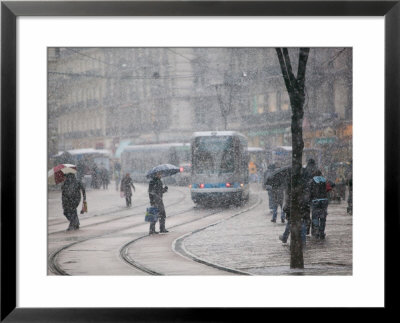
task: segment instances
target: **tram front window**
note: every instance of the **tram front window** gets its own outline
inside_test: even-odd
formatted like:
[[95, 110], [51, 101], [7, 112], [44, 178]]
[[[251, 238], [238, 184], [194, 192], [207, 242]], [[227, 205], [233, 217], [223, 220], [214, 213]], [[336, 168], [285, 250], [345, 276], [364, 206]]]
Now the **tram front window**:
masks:
[[199, 137], [201, 138], [196, 138], [194, 146], [194, 171], [199, 174], [207, 173], [212, 174], [230, 173], [234, 171], [234, 157], [232, 139], [231, 137]]

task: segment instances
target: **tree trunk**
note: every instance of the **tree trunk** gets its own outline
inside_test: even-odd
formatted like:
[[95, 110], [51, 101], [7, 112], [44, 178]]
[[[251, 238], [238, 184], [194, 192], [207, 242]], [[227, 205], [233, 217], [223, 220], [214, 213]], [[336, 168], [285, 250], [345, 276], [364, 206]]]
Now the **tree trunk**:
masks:
[[291, 184], [292, 191], [291, 198], [291, 234], [290, 247], [291, 253], [290, 268], [304, 268], [302, 244], [301, 236], [302, 216], [301, 210], [302, 188], [301, 172], [302, 164], [302, 156], [304, 145], [302, 133], [303, 105], [304, 100], [296, 97], [291, 103], [292, 107], [292, 120], [291, 124], [292, 138], [292, 161]]
[[287, 48], [276, 48], [276, 50], [286, 87], [289, 95], [291, 105], [292, 113], [291, 129], [292, 135], [292, 160], [291, 183], [291, 195], [290, 208], [291, 224], [290, 229], [291, 235], [290, 246], [291, 254], [290, 267], [304, 269], [304, 264], [301, 235], [302, 225], [302, 214], [301, 210], [302, 194], [303, 185], [302, 184], [302, 154], [304, 146], [302, 130], [302, 124], [304, 111], [303, 110], [305, 99], [305, 74], [309, 51], [309, 48], [300, 48], [297, 78], [294, 76]]

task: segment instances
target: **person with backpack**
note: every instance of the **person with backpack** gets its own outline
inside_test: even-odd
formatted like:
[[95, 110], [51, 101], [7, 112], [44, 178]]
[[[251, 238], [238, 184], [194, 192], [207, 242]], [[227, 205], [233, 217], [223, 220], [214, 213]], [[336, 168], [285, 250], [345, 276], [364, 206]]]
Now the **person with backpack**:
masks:
[[327, 181], [320, 170], [316, 170], [313, 174], [312, 180], [310, 182], [310, 200], [312, 216], [312, 223], [313, 223], [311, 235], [318, 239], [322, 240], [325, 239], [325, 230], [327, 214], [328, 202], [328, 192]]
[[312, 226], [311, 211], [311, 207], [309, 198], [310, 196], [310, 185], [312, 177], [314, 172], [318, 170], [317, 165], [314, 159], [310, 158], [307, 162], [306, 168], [302, 168], [302, 185], [303, 185], [301, 205], [301, 210], [306, 227], [306, 235], [310, 235], [310, 229], [313, 230]]
[[86, 202], [86, 196], [85, 189], [82, 183], [76, 179], [75, 174], [69, 173], [65, 175], [66, 178], [61, 188], [62, 194], [62, 201], [63, 213], [70, 223], [66, 231], [77, 230], [79, 229], [80, 224], [77, 211], [81, 198], [81, 193], [82, 191], [83, 201]]

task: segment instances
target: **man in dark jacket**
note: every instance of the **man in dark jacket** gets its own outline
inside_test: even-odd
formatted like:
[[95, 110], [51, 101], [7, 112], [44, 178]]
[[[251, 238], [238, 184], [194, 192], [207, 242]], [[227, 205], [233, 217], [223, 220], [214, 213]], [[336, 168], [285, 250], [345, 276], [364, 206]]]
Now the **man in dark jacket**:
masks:
[[125, 177], [121, 180], [121, 184], [120, 189], [124, 194], [126, 202], [126, 206], [129, 207], [132, 205], [132, 201], [131, 199], [132, 195], [132, 191], [131, 189], [132, 187], [135, 192], [135, 186], [134, 186], [132, 178], [131, 178], [129, 173], [126, 173]]
[[310, 233], [310, 229], [313, 225], [311, 219], [311, 209], [309, 197], [310, 191], [310, 185], [314, 172], [318, 170], [316, 163], [314, 159], [309, 159], [305, 168], [302, 169], [303, 194], [301, 204], [301, 208], [302, 216], [305, 222], [307, 235], [311, 234]]
[[323, 177], [321, 171], [317, 170], [313, 175], [310, 185], [310, 198], [312, 214], [312, 221], [313, 225], [311, 234], [318, 239], [325, 239], [325, 229], [327, 213], [328, 201], [328, 195], [326, 185], [327, 182], [325, 177]]
[[264, 173], [263, 184], [264, 189], [266, 189], [268, 194], [269, 206], [270, 212], [272, 213], [273, 211], [273, 207], [272, 209], [273, 204], [272, 199], [272, 187], [271, 185], [267, 185], [267, 181], [268, 177], [272, 174], [275, 169], [276, 169], [275, 164], [270, 164], [272, 165], [268, 165], [267, 169]]
[[272, 217], [271, 222], [276, 222], [278, 211], [279, 205], [281, 209], [281, 222], [285, 224], [285, 213], [283, 209], [284, 191], [284, 187], [281, 186], [283, 185], [272, 185], [272, 187], [270, 191], [271, 196], [270, 203], [271, 203], [270, 208], [272, 211]]
[[109, 175], [108, 170], [104, 167], [102, 167], [100, 171], [101, 181], [103, 189], [108, 189], [109, 179]]
[[77, 211], [81, 198], [81, 190], [83, 197], [83, 201], [86, 201], [86, 196], [85, 189], [81, 182], [77, 180], [74, 174], [68, 173], [70, 174], [66, 174], [66, 179], [62, 185], [61, 189], [62, 191], [62, 203], [63, 211], [65, 216], [70, 222], [69, 226], [66, 231], [76, 230], [79, 229], [80, 224]]
[[[163, 184], [161, 180], [161, 173], [157, 173], [150, 181], [148, 190], [150, 202], [151, 206], [156, 207], [159, 211], [160, 233], [166, 233], [169, 231], [165, 229], [166, 214], [163, 202], [163, 194], [169, 190], [167, 186], [163, 187]], [[156, 222], [151, 222], [150, 227], [149, 234], [154, 234], [159, 233], [155, 229]]]

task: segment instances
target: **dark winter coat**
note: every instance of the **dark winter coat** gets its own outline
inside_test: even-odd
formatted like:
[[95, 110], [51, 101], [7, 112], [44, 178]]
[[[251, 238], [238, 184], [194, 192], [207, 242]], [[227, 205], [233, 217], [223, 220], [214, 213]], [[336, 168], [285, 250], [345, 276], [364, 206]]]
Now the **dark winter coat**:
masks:
[[326, 185], [326, 178], [322, 176], [314, 176], [310, 182], [310, 203], [314, 200], [327, 199], [328, 195]]
[[284, 197], [284, 187], [282, 186], [278, 187], [272, 187], [271, 191], [270, 189], [271, 197], [271, 201], [274, 205], [279, 206], [279, 204], [282, 208]]
[[270, 165], [266, 168], [268, 169], [264, 172], [263, 181], [263, 188], [268, 190], [268, 189], [270, 185], [267, 185], [267, 180], [270, 175], [276, 170], [276, 167], [274, 165]]
[[304, 168], [302, 168], [302, 175], [301, 173], [302, 179], [302, 186], [303, 186], [302, 190], [302, 194], [301, 207], [304, 209], [305, 213], [309, 213], [310, 201], [310, 196], [311, 184], [314, 172], [318, 169], [317, 168], [314, 164], [310, 164], [310, 163]]
[[62, 206], [64, 210], [73, 211], [78, 207], [81, 200], [81, 192], [82, 190], [83, 199], [86, 200], [86, 196], [85, 189], [82, 183], [76, 179], [75, 174], [68, 174], [66, 179], [62, 185], [61, 189], [62, 193]]
[[132, 178], [129, 176], [125, 176], [121, 181], [121, 183], [120, 190], [124, 192], [125, 196], [129, 196], [128, 197], [132, 196], [132, 192], [131, 188], [135, 189]]
[[109, 174], [107, 169], [106, 168], [102, 168], [101, 171], [101, 178], [102, 182], [109, 183]]
[[[302, 194], [300, 202], [300, 210], [303, 215], [303, 217], [308, 218], [310, 213], [310, 199], [309, 201], [310, 195], [310, 180], [312, 177], [310, 173], [312, 169], [302, 168], [301, 171], [301, 178]], [[289, 219], [290, 218], [291, 190], [291, 173], [287, 179], [285, 190], [286, 194], [283, 209], [286, 215], [286, 218]]]
[[149, 186], [148, 190], [150, 202], [151, 206], [154, 206], [160, 209], [164, 209], [163, 200], [162, 201], [163, 195], [167, 190], [167, 187], [163, 187], [163, 184], [160, 178], [155, 177], [149, 182]]

